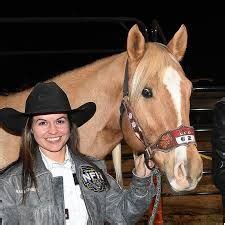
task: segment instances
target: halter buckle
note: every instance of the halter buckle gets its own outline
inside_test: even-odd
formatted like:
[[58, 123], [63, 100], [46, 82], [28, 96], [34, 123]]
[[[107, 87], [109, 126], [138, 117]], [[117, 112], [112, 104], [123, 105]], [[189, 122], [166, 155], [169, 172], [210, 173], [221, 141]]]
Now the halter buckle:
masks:
[[144, 152], [145, 162], [146, 165], [148, 169], [152, 170], [154, 168], [155, 164], [152, 160], [154, 153], [154, 152], [149, 145], [145, 150]]

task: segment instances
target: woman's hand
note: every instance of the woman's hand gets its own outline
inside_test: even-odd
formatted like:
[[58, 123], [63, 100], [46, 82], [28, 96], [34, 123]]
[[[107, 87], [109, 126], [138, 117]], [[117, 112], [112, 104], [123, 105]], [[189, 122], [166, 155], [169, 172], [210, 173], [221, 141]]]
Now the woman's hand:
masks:
[[[144, 154], [141, 155], [136, 157], [135, 157], [134, 161], [135, 167], [135, 173], [138, 177], [142, 177], [149, 176], [151, 174], [151, 170], [147, 168], [146, 163], [145, 165], [145, 161]], [[151, 164], [153, 162], [148, 162]], [[152, 167], [150, 165], [148, 166]]]

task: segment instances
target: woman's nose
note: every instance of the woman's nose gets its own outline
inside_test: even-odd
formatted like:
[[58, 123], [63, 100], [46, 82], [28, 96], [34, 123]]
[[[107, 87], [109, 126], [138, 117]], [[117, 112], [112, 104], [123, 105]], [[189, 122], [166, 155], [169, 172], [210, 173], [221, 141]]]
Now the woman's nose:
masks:
[[57, 132], [57, 126], [54, 124], [50, 124], [49, 127], [49, 131], [48, 129], [49, 133], [51, 133], [53, 134]]

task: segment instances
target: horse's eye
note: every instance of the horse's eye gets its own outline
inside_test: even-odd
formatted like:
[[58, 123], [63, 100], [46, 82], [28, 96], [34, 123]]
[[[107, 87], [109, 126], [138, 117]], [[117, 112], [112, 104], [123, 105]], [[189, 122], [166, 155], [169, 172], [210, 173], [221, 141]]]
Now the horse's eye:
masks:
[[147, 87], [143, 89], [142, 92], [143, 97], [148, 98], [152, 97], [153, 96], [152, 89], [151, 88], [147, 88]]

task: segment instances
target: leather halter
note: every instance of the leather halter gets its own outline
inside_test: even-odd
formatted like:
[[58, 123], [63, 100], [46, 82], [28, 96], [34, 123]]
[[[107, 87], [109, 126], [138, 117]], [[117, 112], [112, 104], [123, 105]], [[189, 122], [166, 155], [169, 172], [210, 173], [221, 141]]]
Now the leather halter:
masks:
[[[129, 99], [128, 94], [129, 96], [128, 83], [128, 63], [126, 62], [124, 82], [123, 95], [123, 97], [120, 108], [121, 116], [120, 115], [121, 122], [122, 124], [122, 116], [124, 112], [125, 111], [126, 111], [128, 118], [130, 124], [134, 132], [136, 137], [142, 142], [145, 148], [144, 152], [146, 165], [149, 167], [148, 165], [149, 161], [152, 161], [153, 156], [156, 151], [168, 152], [182, 145], [196, 144], [194, 132], [194, 128], [191, 126], [186, 126], [182, 125], [177, 128], [173, 130], [169, 130], [160, 135], [160, 136], [156, 142], [152, 144], [150, 144], [146, 137], [144, 133], [144, 131], [140, 125], [132, 109]], [[152, 163], [152, 164], [154, 168], [154, 163]], [[151, 168], [148, 169], [152, 169], [152, 166]]]

